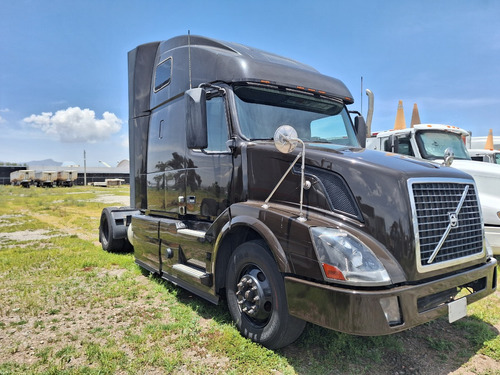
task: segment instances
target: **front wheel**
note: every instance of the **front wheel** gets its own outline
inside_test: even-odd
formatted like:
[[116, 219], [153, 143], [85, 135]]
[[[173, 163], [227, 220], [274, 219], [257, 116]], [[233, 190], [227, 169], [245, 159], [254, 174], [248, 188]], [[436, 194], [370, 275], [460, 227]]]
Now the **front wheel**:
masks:
[[234, 251], [228, 265], [226, 276], [226, 293], [229, 311], [242, 335], [271, 349], [275, 349], [286, 346], [296, 340], [304, 329], [305, 321], [291, 316], [288, 311], [283, 277], [279, 271], [274, 259], [263, 241], [251, 241], [242, 244]]

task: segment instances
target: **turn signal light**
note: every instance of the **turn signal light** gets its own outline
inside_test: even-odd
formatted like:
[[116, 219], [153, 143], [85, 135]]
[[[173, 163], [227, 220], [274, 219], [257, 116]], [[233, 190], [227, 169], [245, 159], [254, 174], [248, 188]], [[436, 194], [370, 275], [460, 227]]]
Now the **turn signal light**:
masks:
[[334, 266], [329, 264], [323, 263], [323, 267], [325, 274], [326, 277], [332, 279], [341, 280], [345, 281], [346, 280], [343, 274], [338, 268]]

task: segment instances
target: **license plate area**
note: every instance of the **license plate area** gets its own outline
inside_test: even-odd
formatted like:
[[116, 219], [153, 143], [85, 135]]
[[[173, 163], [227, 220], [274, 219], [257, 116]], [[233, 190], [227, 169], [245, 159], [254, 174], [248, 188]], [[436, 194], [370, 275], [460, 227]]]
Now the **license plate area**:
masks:
[[486, 278], [482, 278], [457, 287], [456, 287], [433, 294], [420, 297], [417, 301], [418, 312], [421, 314], [444, 305], [452, 303], [483, 290], [486, 288]]
[[448, 304], [448, 319], [450, 323], [452, 323], [466, 316], [467, 314], [467, 301], [466, 297], [453, 301]]

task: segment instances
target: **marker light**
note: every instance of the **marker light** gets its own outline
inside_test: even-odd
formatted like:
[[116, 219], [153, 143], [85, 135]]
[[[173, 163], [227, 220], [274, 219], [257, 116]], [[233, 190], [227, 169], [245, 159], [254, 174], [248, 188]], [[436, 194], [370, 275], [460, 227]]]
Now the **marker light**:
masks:
[[390, 277], [382, 264], [370, 249], [355, 237], [343, 230], [330, 228], [319, 227], [310, 228], [314, 246], [319, 260], [322, 265], [323, 272], [326, 280], [341, 282], [346, 284], [365, 285], [387, 285], [391, 283]]

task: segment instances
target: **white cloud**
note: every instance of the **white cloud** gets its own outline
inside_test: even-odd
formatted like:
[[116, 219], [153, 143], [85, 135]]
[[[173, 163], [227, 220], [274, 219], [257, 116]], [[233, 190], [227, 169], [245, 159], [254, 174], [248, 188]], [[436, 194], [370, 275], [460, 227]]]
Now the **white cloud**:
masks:
[[126, 135], [122, 135], [121, 138], [121, 146], [127, 149], [128, 149], [129, 145], [129, 141], [128, 134]]
[[23, 119], [24, 122], [40, 129], [48, 135], [54, 135], [59, 138], [62, 142], [89, 142], [93, 143], [107, 139], [113, 134], [118, 132], [121, 128], [122, 122], [115, 114], [108, 112], [103, 113], [102, 119], [96, 118], [94, 111], [89, 109], [81, 109], [78, 107], [70, 107], [65, 110], [58, 111], [54, 114], [51, 112], [44, 112], [40, 115], [32, 115]]
[[[0, 113], [6, 113], [10, 111], [8, 108], [0, 108]], [[1, 115], [0, 117], [0, 124], [3, 123], [5, 123], [6, 122], [5, 117], [4, 119]]]

